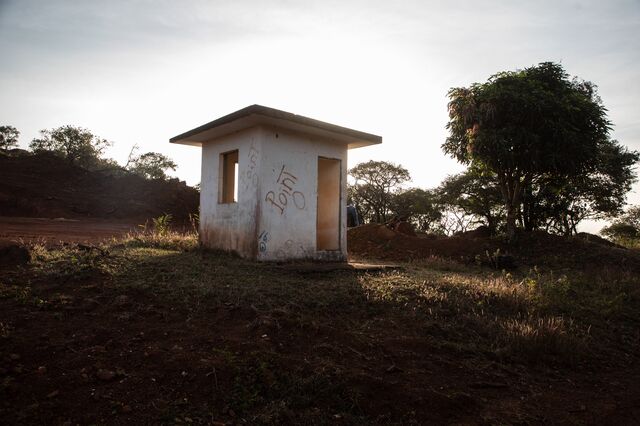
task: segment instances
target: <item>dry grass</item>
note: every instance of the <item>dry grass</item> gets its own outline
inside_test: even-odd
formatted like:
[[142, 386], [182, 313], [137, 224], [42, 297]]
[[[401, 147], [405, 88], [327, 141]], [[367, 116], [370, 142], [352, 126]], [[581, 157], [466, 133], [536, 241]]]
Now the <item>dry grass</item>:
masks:
[[145, 229], [138, 232], [131, 232], [121, 238], [112, 240], [112, 245], [116, 246], [120, 245], [131, 248], [142, 247], [184, 251], [193, 250], [198, 247], [198, 235], [194, 232], [183, 232], [168, 230], [161, 232], [150, 231]]
[[[43, 309], [57, 302], [37, 288], [40, 281], [62, 280], [74, 285], [97, 281], [112, 293], [134, 295], [145, 305], [164, 306], [163, 316], [167, 310], [185, 312], [185, 331], [190, 321], [214, 321], [219, 311], [231, 312], [224, 323], [224, 332], [236, 330], [244, 338], [254, 332], [259, 343], [261, 336], [282, 336], [283, 345], [292, 344], [293, 349], [254, 349], [247, 353], [219, 348], [209, 356], [223, 359], [235, 379], [225, 395], [225, 404], [259, 422], [286, 423], [292, 410], [306, 420], [316, 418], [315, 406], [318, 396], [351, 423], [366, 423], [360, 408], [362, 388], [357, 386], [368, 371], [387, 370], [390, 362], [405, 362], [408, 368], [433, 354], [456, 365], [442, 375], [446, 375], [458, 368], [469, 368], [499, 362], [502, 366], [576, 369], [585, 365], [625, 358], [627, 352], [640, 350], [636, 327], [640, 324], [640, 287], [636, 275], [621, 271], [605, 271], [587, 276], [578, 271], [545, 272], [535, 269], [518, 274], [484, 269], [434, 257], [405, 264], [401, 270], [370, 273], [347, 271], [312, 273], [284, 270], [272, 264], [251, 262], [223, 253], [199, 250], [195, 234], [139, 232], [95, 247], [76, 245], [54, 248], [32, 245], [32, 263], [28, 268], [0, 277], [0, 296]], [[12, 324], [0, 324], [0, 337], [13, 333]], [[394, 349], [392, 361], [386, 356], [387, 345]], [[380, 390], [388, 391], [383, 380]]]
[[409, 322], [417, 334], [423, 326], [435, 323], [446, 332], [441, 336], [439, 344], [496, 356], [523, 360], [527, 362], [551, 362], [574, 363], [589, 356], [592, 346], [591, 328], [605, 330], [610, 319], [637, 319], [640, 296], [637, 277], [621, 272], [606, 271], [602, 275], [585, 277], [578, 272], [570, 274], [542, 273], [535, 269], [522, 276], [493, 272], [434, 257], [407, 264], [405, 270], [378, 274], [358, 274], [338, 272], [311, 276], [283, 272], [268, 264], [258, 264], [224, 254], [198, 251], [196, 234], [138, 232], [96, 248], [72, 246], [50, 250], [41, 245], [32, 247], [34, 269], [40, 273], [61, 276], [78, 276], [96, 271], [108, 277], [120, 287], [138, 289], [169, 298], [194, 310], [213, 304], [230, 304], [255, 308], [268, 320], [279, 317], [304, 327], [311, 323], [334, 326], [336, 321], [354, 321], [357, 316], [378, 313]]

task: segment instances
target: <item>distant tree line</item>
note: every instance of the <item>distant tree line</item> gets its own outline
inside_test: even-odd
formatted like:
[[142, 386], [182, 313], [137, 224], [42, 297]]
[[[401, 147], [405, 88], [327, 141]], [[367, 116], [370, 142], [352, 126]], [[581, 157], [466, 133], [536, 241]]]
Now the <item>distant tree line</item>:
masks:
[[611, 225], [604, 228], [601, 232], [601, 234], [621, 245], [640, 248], [640, 205], [630, 207], [622, 214], [615, 218]]
[[447, 234], [465, 231], [483, 225], [492, 233], [504, 233], [513, 238], [518, 229], [525, 231], [543, 230], [553, 233], [567, 235], [575, 234], [579, 223], [587, 219], [615, 219], [607, 234], [613, 237], [626, 229], [631, 236], [639, 228], [631, 218], [638, 211], [631, 209], [623, 214], [627, 194], [636, 180], [634, 167], [640, 158], [639, 152], [631, 151], [609, 136], [611, 125], [594, 84], [568, 76], [560, 64], [542, 63], [524, 70], [503, 72], [490, 77], [486, 83], [476, 83], [467, 88], [454, 88], [449, 91], [449, 135], [442, 147], [443, 151], [467, 166], [467, 171], [446, 178], [436, 189], [403, 188], [410, 179], [407, 169], [391, 163], [371, 161], [357, 165], [349, 171], [353, 181], [349, 187], [349, 196], [366, 222], [384, 222], [396, 217], [411, 221], [422, 231]]
[[[176, 163], [163, 154], [155, 152], [149, 152], [136, 156], [137, 145], [133, 147], [125, 166], [120, 166], [115, 160], [104, 157], [105, 151], [114, 143], [93, 134], [90, 130], [80, 127], [66, 125], [53, 129], [45, 129], [40, 131], [40, 137], [33, 139], [28, 146], [33, 153], [50, 152], [76, 166], [93, 171], [99, 170], [114, 173], [133, 173], [148, 179], [157, 179], [164, 180], [168, 179], [167, 171], [176, 169]], [[18, 147], [18, 140], [20, 133], [14, 126], [0, 126], [0, 150], [5, 152]]]

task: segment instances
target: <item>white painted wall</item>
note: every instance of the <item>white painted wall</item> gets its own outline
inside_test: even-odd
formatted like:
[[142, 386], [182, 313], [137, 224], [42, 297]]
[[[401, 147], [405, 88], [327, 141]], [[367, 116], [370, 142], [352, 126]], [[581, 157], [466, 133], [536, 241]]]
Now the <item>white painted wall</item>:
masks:
[[[346, 146], [309, 136], [281, 129], [266, 129], [264, 133], [260, 180], [261, 182], [259, 236], [262, 235], [259, 247], [258, 260], [278, 260], [310, 258], [324, 260], [345, 260], [347, 255], [346, 244], [346, 185], [347, 151]], [[316, 252], [317, 174], [318, 156], [342, 160], [342, 184], [340, 205], [341, 221], [340, 234], [341, 250], [337, 252]]]
[[[202, 144], [202, 172], [200, 206], [200, 240], [202, 245], [209, 248], [234, 251], [244, 257], [255, 257], [257, 252], [256, 231], [256, 220], [258, 200], [258, 175], [262, 137], [262, 131], [258, 128], [253, 128]], [[238, 149], [238, 159], [239, 168], [238, 189], [238, 203], [219, 204], [220, 154]]]
[[[334, 260], [346, 260], [346, 187], [347, 149], [345, 145], [278, 128], [255, 127], [202, 144], [202, 165], [200, 231], [201, 245], [210, 248], [235, 251], [242, 256], [267, 261], [303, 259]], [[342, 160], [342, 178], [340, 208], [340, 250], [321, 252], [316, 251], [317, 165], [319, 156]], [[239, 149], [239, 178], [238, 203], [218, 204], [219, 154]]]

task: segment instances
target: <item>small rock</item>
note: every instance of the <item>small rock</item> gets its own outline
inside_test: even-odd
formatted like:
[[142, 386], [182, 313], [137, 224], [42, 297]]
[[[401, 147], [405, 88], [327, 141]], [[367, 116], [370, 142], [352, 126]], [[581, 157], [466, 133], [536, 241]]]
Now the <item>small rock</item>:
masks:
[[47, 395], [47, 398], [53, 398], [59, 395], [59, 390], [56, 390], [52, 392]]
[[103, 369], [99, 369], [96, 374], [97, 378], [104, 381], [110, 381], [114, 379], [116, 375], [115, 372], [108, 370]]
[[47, 368], [44, 366], [39, 366], [37, 370], [37, 373], [40, 374], [45, 374], [47, 372]]

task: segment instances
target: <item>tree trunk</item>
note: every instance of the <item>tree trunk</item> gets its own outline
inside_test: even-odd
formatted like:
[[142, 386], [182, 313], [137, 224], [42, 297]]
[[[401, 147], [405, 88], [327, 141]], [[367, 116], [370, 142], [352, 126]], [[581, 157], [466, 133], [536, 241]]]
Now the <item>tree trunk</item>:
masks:
[[523, 188], [527, 186], [531, 178], [527, 175], [522, 175], [517, 171], [500, 177], [502, 194], [505, 200], [505, 206], [507, 214], [506, 229], [509, 240], [514, 240], [516, 233], [516, 222], [518, 218]]
[[500, 187], [505, 204], [505, 209], [507, 214], [506, 221], [506, 232], [509, 239], [514, 240], [516, 229], [516, 206], [514, 202], [514, 187], [513, 183], [510, 179], [511, 176], [502, 175], [499, 177], [500, 181]]
[[516, 226], [517, 214], [515, 206], [510, 203], [509, 202], [506, 206], [507, 211], [506, 226], [507, 235], [510, 240], [514, 240], [516, 233]]

